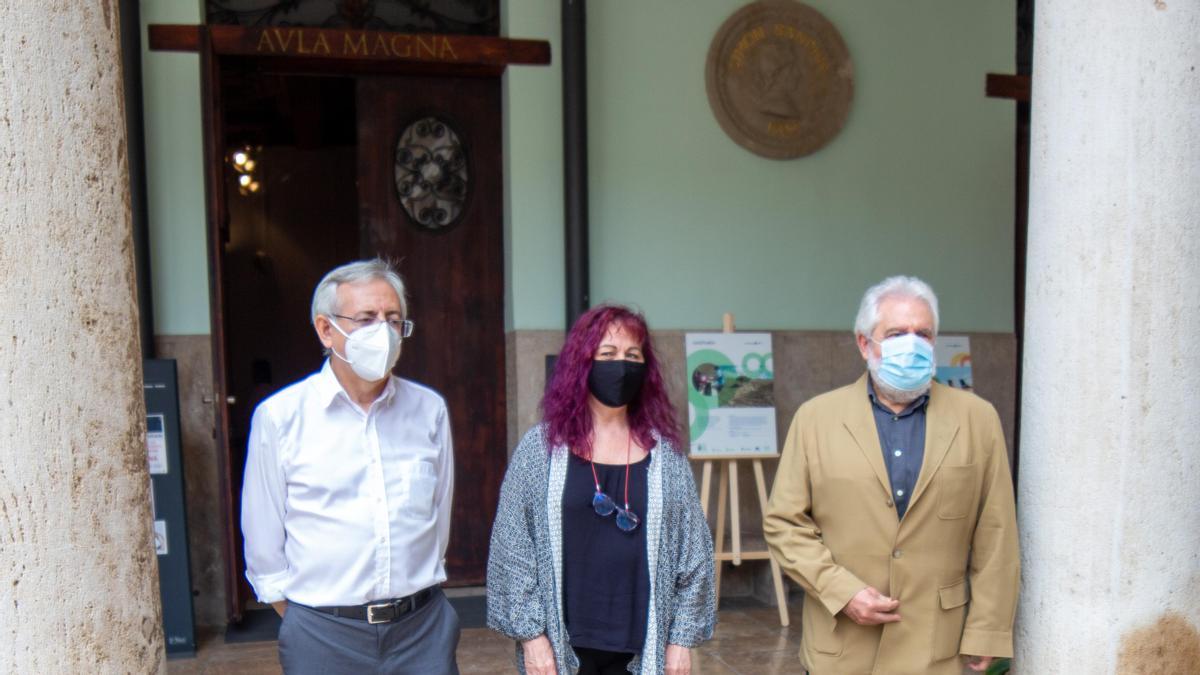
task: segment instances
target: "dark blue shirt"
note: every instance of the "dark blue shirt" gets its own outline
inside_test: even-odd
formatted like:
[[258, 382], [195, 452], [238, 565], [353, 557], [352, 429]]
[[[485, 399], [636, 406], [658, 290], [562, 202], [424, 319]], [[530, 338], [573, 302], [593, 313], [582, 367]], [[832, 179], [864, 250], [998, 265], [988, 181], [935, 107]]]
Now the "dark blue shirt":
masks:
[[[646, 517], [649, 456], [629, 467], [629, 507], [641, 521], [632, 532], [621, 531], [616, 524], [616, 512], [603, 518], [595, 513], [592, 504], [595, 488], [590, 463], [571, 453], [569, 460], [562, 505], [563, 567], [564, 572], [563, 601], [566, 627], [571, 646], [627, 653], [640, 653], [644, 644], [648, 616], [650, 583], [646, 550]], [[601, 488], [619, 507], [624, 508], [626, 465], [595, 464]]]
[[868, 391], [884, 461], [891, 485], [892, 495], [899, 518], [902, 518], [907, 508], [917, 481], [923, 461], [926, 426], [926, 409], [929, 395], [924, 395], [915, 400], [899, 413], [895, 413], [876, 397], [873, 384], [868, 377]]

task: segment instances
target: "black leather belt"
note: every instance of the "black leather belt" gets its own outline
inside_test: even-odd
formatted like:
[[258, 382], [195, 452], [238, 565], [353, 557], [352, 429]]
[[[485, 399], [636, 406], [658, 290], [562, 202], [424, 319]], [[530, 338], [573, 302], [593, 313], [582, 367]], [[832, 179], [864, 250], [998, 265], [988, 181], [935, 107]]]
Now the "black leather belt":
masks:
[[366, 621], [370, 624], [377, 624], [393, 622], [408, 614], [425, 606], [433, 598], [435, 587], [430, 587], [417, 592], [409, 596], [397, 599], [373, 602], [361, 605], [347, 606], [332, 606], [312, 607], [318, 611], [340, 617]]

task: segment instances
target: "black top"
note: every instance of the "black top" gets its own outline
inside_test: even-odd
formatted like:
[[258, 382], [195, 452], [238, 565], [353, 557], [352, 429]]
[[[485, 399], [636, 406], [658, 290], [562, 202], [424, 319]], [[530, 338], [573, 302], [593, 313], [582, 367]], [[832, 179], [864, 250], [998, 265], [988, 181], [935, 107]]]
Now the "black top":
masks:
[[872, 382], [868, 381], [868, 391], [885, 464], [891, 484], [892, 494], [898, 517], [902, 518], [906, 511], [921, 470], [924, 455], [926, 410], [929, 397], [924, 394], [897, 414], [877, 399]]
[[[646, 515], [649, 456], [629, 467], [629, 506], [640, 522], [632, 532], [624, 532], [616, 526], [616, 512], [602, 518], [591, 506], [595, 488], [589, 462], [570, 453], [562, 506], [563, 564], [564, 581], [563, 600], [567, 632], [572, 646], [618, 652], [636, 653], [642, 650], [646, 632], [650, 584], [646, 550]], [[619, 508], [624, 508], [625, 465], [595, 464], [601, 488]]]

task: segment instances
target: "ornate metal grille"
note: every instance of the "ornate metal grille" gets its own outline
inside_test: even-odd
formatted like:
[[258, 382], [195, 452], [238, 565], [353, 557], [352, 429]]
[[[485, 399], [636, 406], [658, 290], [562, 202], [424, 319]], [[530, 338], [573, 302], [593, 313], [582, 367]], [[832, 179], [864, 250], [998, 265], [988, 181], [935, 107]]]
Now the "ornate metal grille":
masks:
[[469, 181], [467, 157], [458, 134], [443, 121], [433, 117], [427, 117], [411, 123], [401, 134], [397, 144], [395, 156], [395, 182], [398, 196], [405, 210], [416, 225], [426, 230], [442, 231], [454, 225], [462, 213], [468, 193]]

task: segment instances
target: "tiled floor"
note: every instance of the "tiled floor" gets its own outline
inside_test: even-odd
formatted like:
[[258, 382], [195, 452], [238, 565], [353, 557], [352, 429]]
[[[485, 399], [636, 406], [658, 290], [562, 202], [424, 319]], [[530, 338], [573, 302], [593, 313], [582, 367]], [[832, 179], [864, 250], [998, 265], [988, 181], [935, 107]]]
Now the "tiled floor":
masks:
[[[799, 644], [799, 601], [794, 599], [791, 610], [792, 626], [780, 628], [777, 610], [754, 603], [734, 600], [724, 602], [714, 639], [693, 651], [693, 674], [698, 675], [782, 675], [802, 672], [797, 659]], [[170, 675], [230, 674], [243, 675], [275, 675], [279, 673], [275, 642], [225, 644], [221, 635], [201, 635], [197, 658], [170, 661], [167, 668]], [[487, 629], [467, 629], [462, 632], [458, 654], [458, 662], [462, 675], [486, 675], [516, 673], [512, 660], [514, 647], [511, 641]]]

